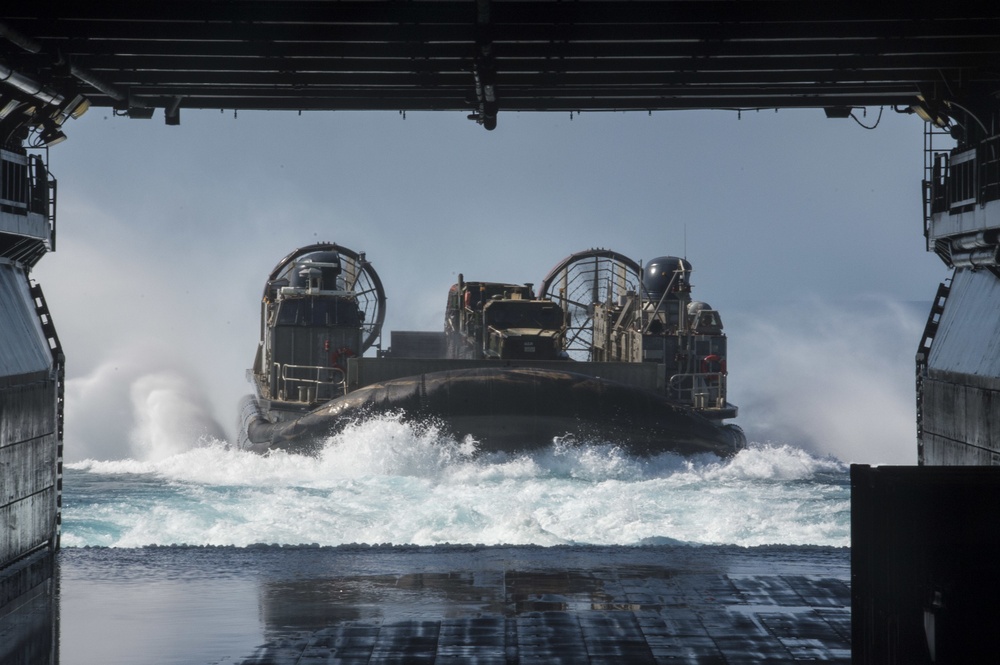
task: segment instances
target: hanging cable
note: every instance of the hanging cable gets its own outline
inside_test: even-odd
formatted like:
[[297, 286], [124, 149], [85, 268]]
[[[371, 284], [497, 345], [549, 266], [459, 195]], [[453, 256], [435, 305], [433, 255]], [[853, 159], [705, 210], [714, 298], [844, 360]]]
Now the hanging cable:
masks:
[[879, 113], [877, 118], [874, 124], [870, 126], [866, 125], [852, 112], [850, 116], [853, 119], [862, 127], [866, 129], [871, 130], [875, 129], [878, 125], [880, 121], [884, 107], [880, 107]]

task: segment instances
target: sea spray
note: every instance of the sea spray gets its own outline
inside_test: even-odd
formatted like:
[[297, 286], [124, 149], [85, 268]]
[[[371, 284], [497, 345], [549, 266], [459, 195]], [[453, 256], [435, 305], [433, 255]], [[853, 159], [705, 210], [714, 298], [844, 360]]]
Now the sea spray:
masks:
[[202, 393], [192, 388], [192, 381], [174, 369], [139, 376], [132, 384], [130, 394], [136, 423], [131, 435], [132, 448], [142, 458], [156, 461], [189, 450], [191, 440], [222, 439], [225, 435], [206, 409]]
[[66, 437], [65, 456], [68, 461], [87, 459], [115, 459], [160, 460], [198, 445], [201, 439], [225, 439], [224, 430], [211, 413], [208, 400], [197, 374], [176, 358], [177, 354], [152, 341], [118, 350], [87, 375], [68, 379], [66, 387]]
[[63, 544], [92, 545], [303, 543], [560, 543], [635, 544], [663, 542], [755, 544], [772, 543], [846, 545], [849, 541], [849, 484], [845, 462], [907, 462], [914, 452], [911, 338], [919, 334], [924, 308], [871, 300], [860, 304], [778, 303], [765, 310], [744, 311], [726, 319], [731, 340], [730, 397], [742, 408], [738, 421], [758, 443], [731, 459], [663, 454], [648, 458], [630, 456], [613, 442], [557, 441], [534, 452], [515, 455], [482, 453], [473, 440], [452, 437], [434, 423], [416, 424], [392, 416], [354, 424], [330, 440], [317, 458], [276, 452], [265, 457], [233, 451], [208, 411], [202, 385], [205, 379], [148, 347], [124, 349], [86, 376], [71, 379], [67, 388], [67, 461], [65, 489]]
[[646, 458], [629, 456], [612, 442], [587, 446], [558, 442], [532, 453], [474, 455], [474, 443], [445, 436], [435, 428], [386, 417], [354, 426], [332, 439], [317, 458], [275, 452], [265, 457], [235, 450], [222, 441], [209, 442], [157, 461], [85, 461], [67, 465], [62, 544], [128, 547], [157, 544], [249, 545], [255, 543], [303, 544], [387, 543], [429, 545], [444, 543], [502, 544], [641, 544], [650, 542], [847, 545], [849, 541], [849, 485], [846, 466], [832, 457], [820, 457], [790, 445], [754, 444], [729, 460], [709, 455], [687, 458], [668, 453]]
[[[856, 302], [776, 302], [757, 307], [727, 307], [725, 321], [730, 344], [729, 377], [730, 400], [741, 408], [737, 421], [753, 440], [793, 442], [820, 456], [830, 454], [851, 463], [915, 463], [915, 396], [913, 380], [913, 353], [927, 313], [923, 304], [895, 303], [875, 297]], [[219, 423], [233, 421], [237, 402], [248, 386], [241, 386], [227, 398], [230, 377], [242, 373], [240, 368], [204, 366], [195, 370], [178, 361], [177, 351], [149, 341], [117, 349], [85, 376], [71, 377], [67, 383], [65, 460], [163, 457], [196, 445], [197, 439], [184, 434], [162, 438], [148, 435], [184, 426], [200, 434], [222, 438]], [[141, 386], [150, 397], [154, 376], [164, 383], [164, 373], [176, 373], [183, 381], [173, 381], [176, 410], [160, 408], [171, 400], [133, 399]], [[229, 408], [214, 413], [210, 406], [213, 401]], [[471, 442], [456, 441], [455, 446], [474, 446]]]
[[739, 422], [753, 440], [793, 441], [818, 455], [832, 454], [845, 461], [874, 464], [912, 464], [916, 462], [914, 355], [925, 320], [927, 308], [915, 303], [896, 303], [875, 296], [860, 301], [831, 303], [817, 300], [777, 303], [742, 312], [726, 320], [730, 337], [729, 398], [741, 408]]

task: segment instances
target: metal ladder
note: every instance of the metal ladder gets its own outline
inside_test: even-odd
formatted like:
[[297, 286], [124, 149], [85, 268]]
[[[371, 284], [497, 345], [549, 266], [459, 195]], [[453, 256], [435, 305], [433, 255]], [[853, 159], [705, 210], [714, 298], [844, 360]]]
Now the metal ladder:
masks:
[[[948, 164], [948, 158], [955, 143], [948, 130], [941, 128], [930, 122], [924, 122], [923, 147], [924, 158], [922, 187], [923, 191], [923, 229], [925, 238], [929, 241], [931, 217], [933, 213], [933, 199], [936, 192], [942, 195], [943, 179], [947, 176]], [[935, 248], [928, 244], [927, 250], [932, 252]]]
[[917, 362], [926, 364], [929, 354], [930, 349], [939, 326], [947, 298], [950, 292], [950, 279], [940, 283], [933, 301], [917, 352]]
[[950, 279], [940, 283], [932, 304], [916, 355], [915, 371], [916, 403], [916, 428], [918, 447], [918, 464], [923, 464], [923, 420], [922, 416], [923, 384], [927, 370], [930, 350], [939, 327], [947, 299], [950, 293]]
[[43, 332], [49, 345], [53, 360], [56, 382], [56, 418], [57, 460], [55, 484], [56, 488], [56, 512], [55, 549], [59, 549], [61, 534], [61, 520], [63, 477], [64, 410], [65, 402], [65, 356], [56, 330], [40, 285], [33, 281], [29, 285], [29, 291]]

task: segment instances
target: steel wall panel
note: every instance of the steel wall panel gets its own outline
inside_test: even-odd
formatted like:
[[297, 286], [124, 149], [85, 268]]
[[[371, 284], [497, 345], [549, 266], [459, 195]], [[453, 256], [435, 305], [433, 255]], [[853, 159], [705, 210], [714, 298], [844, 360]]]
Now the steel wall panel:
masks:
[[[959, 450], [968, 448], [968, 454], [983, 461], [975, 462], [990, 464], [990, 454], [1000, 455], [1000, 415], [997, 411], [997, 405], [1000, 400], [996, 391], [977, 387], [930, 379], [925, 379], [922, 387], [924, 459], [927, 464], [951, 464], [968, 462], [942, 461], [959, 457]], [[955, 445], [944, 445], [941, 441], [949, 441]], [[941, 440], [931, 442], [931, 437]]]
[[[54, 557], [51, 549], [42, 549], [18, 560], [15, 564], [0, 570], [0, 614], [4, 613], [6, 604], [17, 601], [19, 606], [26, 601], [31, 602], [29, 594], [33, 589], [45, 595], [50, 595], [55, 582], [52, 578], [54, 563]], [[0, 663], [6, 664], [11, 661], [5, 649], [10, 647], [9, 642], [3, 642], [0, 646]]]
[[0, 609], [50, 576], [52, 555], [57, 542], [59, 450], [57, 438], [57, 399], [58, 385], [53, 366], [53, 353], [43, 332], [24, 269], [0, 262]]
[[0, 562], [10, 562], [48, 543], [55, 537], [55, 488], [50, 488], [41, 492], [4, 506], [0, 507]]
[[[0, 388], [0, 447], [6, 446], [42, 437], [53, 433], [55, 429], [56, 391], [55, 381], [43, 380], [30, 383]], [[0, 488], [4, 481], [0, 480]]]
[[57, 452], [54, 434], [39, 438], [0, 448], [0, 467], [3, 471], [2, 483], [0, 483], [0, 505], [7, 505], [52, 487], [55, 483], [56, 457]]
[[925, 432], [922, 438], [923, 448], [923, 464], [927, 466], [983, 466], [1000, 465], [1000, 453], [995, 452]]
[[0, 340], [4, 340], [0, 347], [0, 386], [4, 383], [7, 377], [46, 373], [51, 369], [52, 363], [51, 351], [44, 335], [30, 295], [27, 277], [23, 270], [8, 264], [0, 263], [0, 332]]
[[1000, 280], [992, 272], [984, 270], [957, 269], [954, 275], [950, 292], [929, 354], [928, 365], [929, 374], [933, 376], [947, 373], [995, 379], [1000, 376]]

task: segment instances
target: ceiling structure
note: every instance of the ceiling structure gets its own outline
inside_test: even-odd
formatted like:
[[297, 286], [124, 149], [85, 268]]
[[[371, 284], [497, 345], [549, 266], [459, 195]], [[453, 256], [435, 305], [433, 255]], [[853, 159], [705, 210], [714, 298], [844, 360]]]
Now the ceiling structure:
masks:
[[182, 109], [339, 110], [461, 110], [490, 130], [503, 111], [646, 111], [680, 109], [824, 108], [829, 115], [845, 117], [858, 106], [915, 106], [921, 95], [932, 117], [949, 101], [961, 109], [992, 110], [1000, 84], [1000, 3], [862, 2], [829, 0], [173, 0], [159, 3], [100, 0], [84, 2], [8, 2], [0, 14], [0, 119], [13, 114], [13, 102], [60, 122], [79, 109], [72, 104], [81, 94], [92, 105], [140, 118], [162, 109], [169, 124], [179, 123]]

